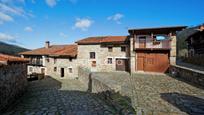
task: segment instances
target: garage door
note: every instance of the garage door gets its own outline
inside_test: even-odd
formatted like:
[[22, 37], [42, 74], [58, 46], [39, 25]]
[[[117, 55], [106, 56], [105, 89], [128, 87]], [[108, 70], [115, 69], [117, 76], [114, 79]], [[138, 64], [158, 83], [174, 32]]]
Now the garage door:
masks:
[[168, 53], [137, 53], [137, 60], [136, 65], [137, 65], [136, 67], [137, 71], [155, 72], [161, 72], [163, 73], [167, 71], [169, 67], [169, 62]]

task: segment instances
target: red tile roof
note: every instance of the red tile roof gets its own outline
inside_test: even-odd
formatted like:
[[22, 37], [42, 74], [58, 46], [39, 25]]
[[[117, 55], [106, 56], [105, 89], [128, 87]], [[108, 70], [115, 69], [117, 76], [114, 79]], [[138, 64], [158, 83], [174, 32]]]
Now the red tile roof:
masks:
[[123, 43], [127, 41], [128, 39], [127, 38], [129, 37], [125, 36], [102, 36], [100, 37], [89, 37], [78, 41], [75, 43], [82, 44], [94, 44], [109, 43]]
[[3, 62], [28, 62], [29, 60], [25, 58], [22, 58], [8, 55], [2, 54], [0, 54], [0, 61]]
[[28, 51], [20, 53], [20, 54], [25, 55], [45, 55], [60, 56], [66, 56], [75, 57], [77, 54], [77, 45], [71, 44], [73, 45], [52, 45], [48, 48], [43, 47], [43, 48], [36, 49], [31, 51]]

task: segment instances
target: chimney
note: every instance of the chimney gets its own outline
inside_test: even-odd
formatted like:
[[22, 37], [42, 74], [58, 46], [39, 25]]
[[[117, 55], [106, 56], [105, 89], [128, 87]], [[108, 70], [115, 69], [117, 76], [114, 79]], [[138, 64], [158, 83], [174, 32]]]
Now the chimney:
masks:
[[50, 47], [50, 43], [51, 42], [47, 41], [45, 43], [45, 48], [49, 48]]

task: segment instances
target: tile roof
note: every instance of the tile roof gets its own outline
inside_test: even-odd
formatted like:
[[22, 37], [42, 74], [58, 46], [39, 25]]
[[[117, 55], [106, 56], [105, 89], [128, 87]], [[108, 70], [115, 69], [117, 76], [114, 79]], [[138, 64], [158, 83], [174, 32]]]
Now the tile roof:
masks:
[[59, 56], [66, 56], [75, 57], [77, 54], [77, 45], [71, 44], [73, 45], [52, 45], [48, 48], [43, 47], [43, 48], [36, 49], [31, 51], [22, 52], [19, 54], [26, 55], [44, 55]]
[[0, 54], [0, 61], [3, 62], [28, 62], [29, 60], [25, 58], [22, 58], [8, 55], [2, 54]]
[[122, 43], [126, 42], [128, 37], [126, 36], [102, 36], [100, 37], [89, 37], [78, 41], [75, 43], [82, 44], [94, 44], [109, 43]]

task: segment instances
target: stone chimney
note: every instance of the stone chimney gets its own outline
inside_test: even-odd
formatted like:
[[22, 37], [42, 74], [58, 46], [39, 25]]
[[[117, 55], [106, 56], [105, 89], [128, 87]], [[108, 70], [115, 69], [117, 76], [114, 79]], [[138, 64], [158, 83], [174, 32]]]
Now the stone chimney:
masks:
[[45, 43], [45, 48], [49, 48], [50, 47], [50, 43], [51, 42], [47, 41]]

